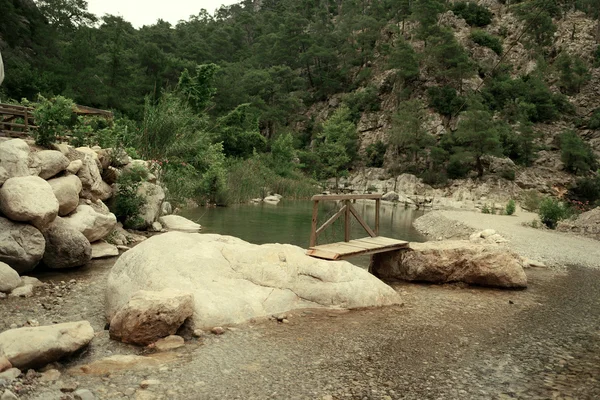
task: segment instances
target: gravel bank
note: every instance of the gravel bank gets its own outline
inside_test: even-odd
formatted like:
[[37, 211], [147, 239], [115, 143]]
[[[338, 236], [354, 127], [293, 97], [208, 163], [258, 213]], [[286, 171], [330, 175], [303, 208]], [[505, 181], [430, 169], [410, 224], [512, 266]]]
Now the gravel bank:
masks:
[[465, 211], [432, 211], [416, 220], [414, 224], [417, 229], [433, 240], [452, 239], [467, 239], [472, 232], [488, 229], [493, 229], [510, 241], [509, 246], [524, 257], [545, 262], [548, 266], [561, 267], [577, 265], [594, 268], [600, 268], [600, 241], [570, 234], [524, 226], [523, 223], [530, 222], [538, 216], [535, 214], [522, 211], [513, 216], [492, 215]]

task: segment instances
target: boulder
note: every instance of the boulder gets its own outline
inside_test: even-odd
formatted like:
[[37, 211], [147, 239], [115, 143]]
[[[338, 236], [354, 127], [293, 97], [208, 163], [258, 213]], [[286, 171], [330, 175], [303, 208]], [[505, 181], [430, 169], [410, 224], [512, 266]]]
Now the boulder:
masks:
[[36, 175], [41, 171], [39, 158], [34, 154], [30, 153], [30, 149], [27, 143], [21, 139], [13, 139], [0, 143], [0, 168], [4, 169], [7, 178]]
[[154, 222], [150, 228], [149, 229], [150, 231], [155, 232], [161, 232], [163, 229], [163, 227], [161, 223], [159, 222]]
[[162, 203], [165, 197], [164, 189], [160, 186], [149, 182], [142, 182], [137, 190], [137, 194], [141, 196], [145, 199], [145, 203], [143, 207], [141, 207], [139, 218], [139, 222], [131, 227], [135, 229], [146, 229], [151, 227], [152, 223], [156, 221], [160, 215]]
[[43, 258], [44, 264], [50, 268], [57, 269], [72, 268], [86, 264], [91, 259], [92, 253], [92, 249], [89, 241], [82, 233], [62, 218], [58, 216], [43, 232], [46, 242], [46, 249]]
[[175, 334], [186, 319], [193, 315], [193, 295], [189, 292], [185, 292], [168, 288], [161, 291], [147, 291], [141, 290], [135, 293], [127, 303], [117, 311], [110, 321], [110, 328], [109, 333], [111, 338], [127, 343], [142, 345], [147, 345], [167, 336]]
[[192, 292], [194, 296], [194, 313], [190, 321], [191, 329], [209, 329], [215, 326], [241, 323], [257, 317], [263, 317], [301, 308], [351, 308], [388, 305], [400, 303], [399, 295], [391, 288], [364, 270], [345, 261], [326, 261], [307, 256], [304, 249], [296, 246], [276, 244], [254, 245], [233, 237], [210, 234], [194, 234], [178, 232], [171, 232], [152, 237], [122, 255], [113, 267], [108, 277], [106, 303], [108, 321], [112, 318], [138, 290], [158, 291], [169, 288]]
[[67, 176], [51, 179], [48, 182], [52, 188], [53, 192], [59, 203], [58, 215], [63, 216], [68, 215], [76, 209], [79, 203], [79, 193], [81, 192], [82, 186], [80, 179], [74, 175]]
[[67, 172], [74, 175], [78, 173], [81, 168], [83, 164], [83, 163], [81, 160], [77, 159], [72, 161], [71, 161], [69, 165], [66, 169]]
[[399, 194], [393, 191], [391, 191], [386, 193], [382, 196], [382, 200], [387, 201], [398, 201], [400, 197]]
[[595, 239], [600, 241], [600, 206], [591, 210], [578, 215], [575, 219], [569, 219], [558, 222], [557, 230], [563, 232], [570, 232]]
[[281, 200], [278, 196], [272, 195], [274, 196], [268, 196], [263, 199], [264, 202], [267, 203], [274, 204], [278, 204]]
[[173, 211], [171, 203], [167, 201], [164, 201], [161, 207], [161, 214], [162, 216], [171, 215]]
[[90, 343], [94, 336], [94, 331], [88, 320], [54, 325], [13, 329], [0, 333], [0, 356], [5, 356], [14, 367], [21, 369], [36, 368], [44, 366], [74, 353]]
[[17, 177], [8, 179], [0, 189], [0, 210], [5, 216], [14, 221], [26, 222], [30, 222], [35, 226], [39, 228], [43, 228], [53, 221], [58, 214], [59, 207], [59, 203], [50, 185], [47, 181], [36, 176], [27, 176], [25, 177]]
[[[80, 196], [85, 199], [89, 199], [93, 201], [98, 200], [106, 200], [112, 196], [112, 187], [102, 180], [101, 173], [98, 167], [97, 155], [95, 159], [91, 154], [87, 153], [82, 160], [82, 165], [77, 174], [82, 183], [82, 191]], [[94, 155], [97, 154], [90, 149]]]
[[107, 241], [98, 241], [91, 244], [92, 252], [92, 259], [103, 258], [118, 256], [119, 252], [118, 248], [114, 245], [106, 242]]
[[176, 215], [169, 215], [158, 218], [163, 227], [171, 231], [176, 231], [192, 233], [198, 233], [201, 229], [201, 225], [183, 217]]
[[41, 232], [33, 226], [26, 224], [13, 222], [7, 219], [0, 217], [0, 261], [7, 264], [19, 273], [24, 273], [33, 270], [34, 268], [42, 258], [45, 248], [45, 239]]
[[507, 248], [495, 245], [473, 243], [468, 241], [438, 241], [440, 242], [411, 243], [408, 250], [375, 254], [372, 259], [371, 269], [374, 275], [384, 279], [396, 279], [439, 283], [456, 282], [463, 282], [476, 285], [509, 288], [527, 288], [527, 280], [520, 257]]
[[9, 180], [9, 176], [8, 173], [4, 167], [0, 166], [0, 185], [1, 187], [8, 178]]
[[13, 269], [7, 264], [3, 262], [0, 262], [0, 292], [8, 293], [19, 286], [21, 283], [21, 279], [17, 271]]
[[36, 154], [40, 160], [41, 170], [39, 176], [44, 179], [48, 179], [67, 169], [70, 163], [69, 159], [59, 151], [53, 150], [44, 150], [36, 153]]
[[115, 215], [111, 213], [107, 209], [103, 212], [101, 206], [95, 207], [91, 205], [82, 204], [77, 207], [75, 212], [64, 218], [64, 220], [84, 235], [90, 243], [103, 239], [115, 228], [117, 221]]

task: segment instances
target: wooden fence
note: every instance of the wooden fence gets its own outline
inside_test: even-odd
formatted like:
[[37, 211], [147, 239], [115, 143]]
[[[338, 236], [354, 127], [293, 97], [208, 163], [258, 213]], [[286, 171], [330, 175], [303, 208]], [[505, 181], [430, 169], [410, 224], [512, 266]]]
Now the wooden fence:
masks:
[[38, 128], [35, 124], [33, 116], [33, 108], [18, 105], [0, 104], [0, 136], [17, 137], [17, 138], [26, 137], [30, 135], [31, 130]]

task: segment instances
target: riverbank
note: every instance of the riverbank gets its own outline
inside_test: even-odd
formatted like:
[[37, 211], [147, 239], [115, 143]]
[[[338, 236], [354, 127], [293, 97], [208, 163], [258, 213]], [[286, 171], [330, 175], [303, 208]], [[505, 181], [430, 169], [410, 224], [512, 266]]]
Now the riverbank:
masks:
[[421, 232], [433, 240], [456, 239], [468, 239], [473, 232], [489, 229], [493, 229], [509, 241], [507, 245], [522, 256], [534, 260], [539, 260], [552, 267], [560, 268], [570, 266], [581, 266], [593, 268], [600, 268], [600, 242], [596, 240], [546, 229], [537, 229], [524, 225], [539, 217], [535, 214], [520, 210], [517, 214], [512, 216], [494, 215], [465, 211], [433, 211], [426, 214], [415, 221], [415, 227]]

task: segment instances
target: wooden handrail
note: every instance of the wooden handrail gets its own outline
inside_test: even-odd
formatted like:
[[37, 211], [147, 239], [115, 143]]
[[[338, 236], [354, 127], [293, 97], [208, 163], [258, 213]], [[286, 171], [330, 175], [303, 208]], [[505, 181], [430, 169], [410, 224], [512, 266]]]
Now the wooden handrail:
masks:
[[[316, 246], [318, 237], [325, 229], [331, 225], [340, 217], [344, 214], [344, 242], [350, 242], [350, 215], [354, 216], [365, 231], [372, 237], [378, 236], [379, 232], [379, 211], [382, 194], [353, 194], [351, 195], [315, 195], [310, 199], [314, 202], [311, 226], [310, 247]], [[376, 200], [375, 230], [372, 230], [352, 205], [355, 200]], [[319, 201], [344, 201], [344, 206], [325, 222], [321, 227], [317, 228]]]

